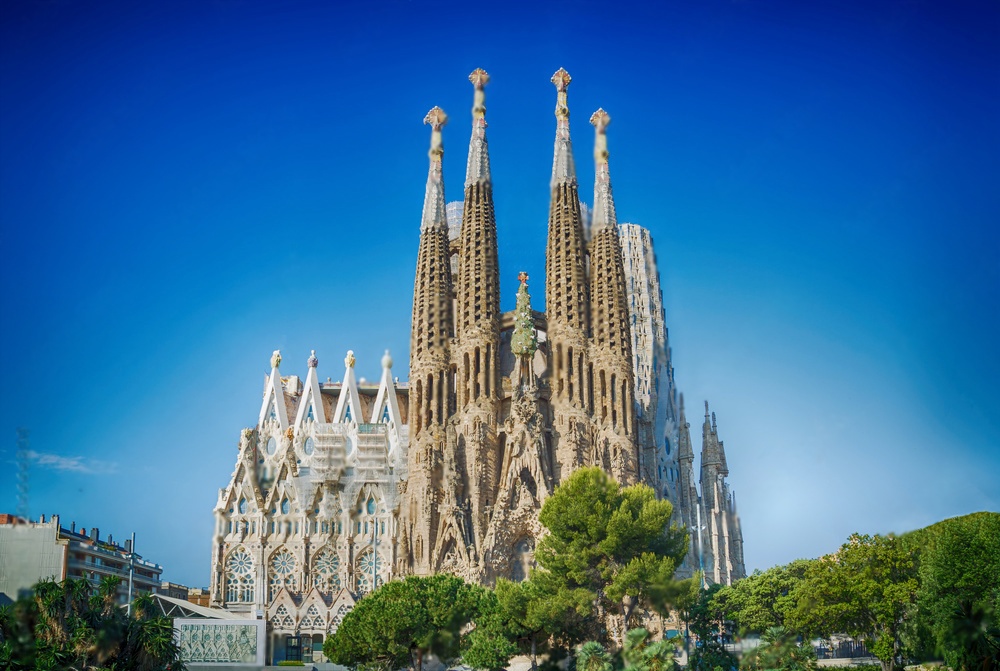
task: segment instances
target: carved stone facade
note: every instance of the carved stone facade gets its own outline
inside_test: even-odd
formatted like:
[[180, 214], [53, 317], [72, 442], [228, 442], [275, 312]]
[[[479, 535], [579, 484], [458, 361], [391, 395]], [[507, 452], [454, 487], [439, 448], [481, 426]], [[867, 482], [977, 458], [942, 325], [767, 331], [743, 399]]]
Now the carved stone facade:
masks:
[[497, 235], [486, 128], [485, 71], [469, 75], [475, 91], [463, 202], [447, 203], [444, 192], [442, 131], [448, 116], [436, 107], [424, 119], [431, 128], [431, 149], [414, 283], [409, 384], [394, 383], [387, 354], [380, 385], [359, 384], [354, 378], [352, 354], [348, 355], [343, 383], [318, 383], [316, 354], [309, 358], [306, 381], [279, 375], [280, 354], [275, 351], [257, 426], [244, 430], [231, 483], [218, 494], [213, 552], [212, 603], [243, 614], [264, 613], [277, 661], [283, 637], [309, 637], [313, 645], [334, 630], [358, 598], [393, 576], [448, 571], [489, 585], [499, 577], [526, 578], [541, 531], [537, 512], [559, 483], [580, 466], [599, 465], [624, 484], [644, 482], [675, 504], [677, 522], [692, 530], [707, 529], [699, 562], [688, 560], [685, 570], [712, 565], [711, 580], [725, 582], [743, 576], [742, 537], [726, 475], [725, 455], [713, 425], [705, 437], [700, 497], [693, 481], [693, 452], [674, 382], [658, 275], [648, 230], [627, 224], [618, 227], [610, 175], [606, 133], [611, 117], [601, 109], [594, 114], [596, 172], [592, 212], [580, 200], [569, 130], [568, 73], [560, 69], [551, 79], [558, 89], [546, 260], [546, 314], [532, 309], [527, 274], [521, 273], [515, 310], [501, 314]]

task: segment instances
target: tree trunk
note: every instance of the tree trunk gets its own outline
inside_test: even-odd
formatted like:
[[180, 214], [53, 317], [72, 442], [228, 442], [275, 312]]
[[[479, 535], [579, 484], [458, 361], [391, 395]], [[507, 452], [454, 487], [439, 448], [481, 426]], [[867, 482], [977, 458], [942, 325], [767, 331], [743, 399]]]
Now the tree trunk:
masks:
[[537, 645], [537, 634], [531, 634], [531, 671], [537, 671], [537, 663], [536, 659]]
[[631, 616], [637, 604], [637, 598], [626, 595], [622, 600], [623, 622], [623, 629], [621, 633], [621, 638], [620, 647], [624, 648], [625, 641], [628, 629], [628, 624]]

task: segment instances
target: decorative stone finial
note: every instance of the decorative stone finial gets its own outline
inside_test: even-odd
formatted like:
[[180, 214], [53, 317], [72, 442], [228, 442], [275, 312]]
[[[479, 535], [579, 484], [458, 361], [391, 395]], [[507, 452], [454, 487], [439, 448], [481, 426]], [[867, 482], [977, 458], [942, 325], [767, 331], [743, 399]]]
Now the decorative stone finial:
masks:
[[481, 68], [477, 68], [468, 76], [475, 89], [473, 112], [474, 119], [484, 119], [486, 110], [485, 103], [484, 85], [488, 83], [490, 78], [487, 72]]
[[590, 123], [595, 126], [596, 132], [594, 155], [595, 155], [595, 161], [599, 164], [607, 164], [609, 154], [607, 149], [606, 128], [611, 120], [611, 116], [600, 107], [590, 118]]
[[511, 338], [511, 349], [515, 356], [531, 358], [537, 349], [537, 338], [527, 285], [528, 275], [525, 271], [520, 271], [518, 278], [521, 284], [517, 293], [514, 320], [514, 328]]
[[311, 354], [307, 361], [308, 367], [312, 368], [316, 368], [318, 365], [318, 359], [316, 356], [315, 350], [311, 350]]
[[382, 367], [385, 369], [390, 369], [393, 364], [393, 360], [388, 349], [386, 349], [384, 354], [381, 360]]
[[550, 81], [556, 86], [557, 92], [557, 104], [555, 110], [555, 116], [561, 121], [568, 121], [569, 117], [569, 110], [567, 100], [567, 88], [572, 79], [568, 72], [561, 67], [552, 77]]
[[709, 416], [709, 404], [707, 400], [705, 400], [705, 415], [707, 419]]
[[275, 349], [273, 352], [270, 361], [272, 368], [279, 368], [282, 358], [279, 350]]
[[491, 182], [488, 151], [485, 131], [487, 126], [485, 118], [486, 109], [485, 104], [485, 94], [483, 88], [489, 80], [489, 75], [482, 68], [477, 68], [468, 76], [475, 89], [474, 96], [472, 132], [468, 158], [465, 184], [467, 188], [474, 183], [487, 183]]
[[447, 122], [448, 116], [440, 107], [434, 106], [427, 114], [424, 119], [424, 124], [430, 125], [432, 129], [431, 142], [431, 147], [429, 153], [432, 160], [439, 160], [443, 154], [443, 146], [441, 133], [441, 129]]
[[353, 368], [355, 364], [356, 360], [354, 355], [353, 350], [348, 350], [347, 354], [344, 361], [346, 367]]

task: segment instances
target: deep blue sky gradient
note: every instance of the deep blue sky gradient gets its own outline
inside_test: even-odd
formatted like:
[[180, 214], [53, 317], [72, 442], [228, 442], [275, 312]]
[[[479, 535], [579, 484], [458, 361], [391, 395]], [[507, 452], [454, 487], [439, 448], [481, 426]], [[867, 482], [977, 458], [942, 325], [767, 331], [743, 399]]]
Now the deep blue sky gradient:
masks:
[[643, 224], [655, 235], [678, 383], [685, 394], [697, 444], [703, 398], [717, 411], [744, 526], [748, 569], [832, 551], [850, 532], [900, 532], [972, 510], [1000, 510], [1000, 355], [996, 344], [1000, 321], [1000, 6], [995, 2], [780, 2], [776, 1], [473, 3], [256, 3], [234, 2], [6, 2], [0, 10], [0, 312], [6, 379], [0, 387], [0, 509], [13, 511], [15, 426], [32, 430], [31, 514], [54, 513], [123, 538], [135, 530], [138, 550], [166, 567], [164, 579], [207, 586], [214, 498], [234, 467], [239, 430], [256, 422], [267, 359], [276, 347], [284, 353], [283, 373], [304, 375], [310, 348], [318, 350], [320, 376], [342, 379], [344, 351], [356, 351], [359, 374], [376, 379], [383, 348], [394, 352], [396, 376], [406, 379], [412, 283], [430, 132], [420, 121], [433, 104], [447, 110], [445, 178], [450, 199], [460, 199], [473, 95], [465, 76], [476, 67], [488, 69], [487, 112], [499, 234], [504, 310], [513, 308], [517, 271], [529, 271], [535, 307], [544, 309], [544, 256], [555, 103], [550, 74], [562, 65], [574, 76], [569, 95], [580, 189], [589, 203], [593, 176], [591, 113], [600, 105], [610, 112], [609, 147], [619, 220]]

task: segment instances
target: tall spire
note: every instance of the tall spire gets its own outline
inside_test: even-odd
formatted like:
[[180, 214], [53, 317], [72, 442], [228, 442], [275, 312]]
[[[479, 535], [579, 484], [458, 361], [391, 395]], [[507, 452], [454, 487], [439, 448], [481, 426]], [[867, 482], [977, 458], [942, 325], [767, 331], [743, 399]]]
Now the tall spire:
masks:
[[570, 114], [567, 99], [567, 89], [572, 79], [568, 72], [561, 67], [551, 78], [551, 82], [557, 87], [557, 102], [555, 110], [555, 115], [557, 119], [557, 126], [551, 183], [552, 188], [561, 183], [576, 183], [576, 177], [570, 137], [569, 120]]
[[489, 75], [485, 70], [478, 68], [469, 75], [469, 79], [474, 87], [474, 104], [472, 109], [473, 125], [468, 157], [465, 187], [477, 182], [488, 184], [491, 180], [487, 141], [485, 132], [487, 125], [485, 117], [486, 111], [484, 85], [489, 82]]
[[592, 235], [606, 227], [613, 227], [617, 226], [617, 220], [609, 173], [606, 129], [611, 120], [610, 115], [602, 109], [598, 109], [590, 118], [590, 123], [595, 126], [595, 144], [594, 148], [595, 164], [595, 184], [594, 207], [591, 227]]
[[444, 151], [443, 147], [441, 129], [447, 122], [447, 114], [439, 107], [435, 106], [427, 114], [424, 119], [424, 124], [430, 125], [432, 129], [431, 138], [431, 146], [429, 152], [430, 163], [425, 193], [421, 227], [421, 232], [433, 229], [447, 232], [447, 221], [446, 217], [444, 187], [442, 176], [442, 159]]

